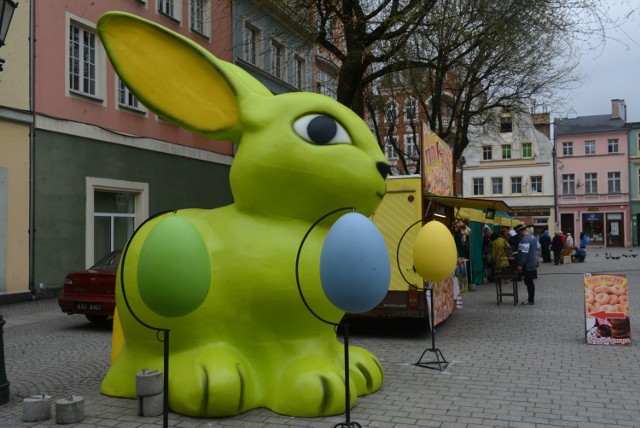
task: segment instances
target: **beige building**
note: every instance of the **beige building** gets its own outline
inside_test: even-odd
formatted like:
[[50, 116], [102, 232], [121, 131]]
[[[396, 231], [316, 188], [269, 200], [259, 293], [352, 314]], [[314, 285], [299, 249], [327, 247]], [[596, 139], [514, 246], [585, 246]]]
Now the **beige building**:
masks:
[[3, 69], [0, 73], [0, 294], [7, 300], [16, 295], [29, 292], [29, 207], [30, 141], [32, 117], [30, 105], [29, 77], [30, 73], [29, 48], [29, 27], [30, 1], [21, 1], [13, 17], [5, 43], [0, 49], [0, 58], [4, 59]]

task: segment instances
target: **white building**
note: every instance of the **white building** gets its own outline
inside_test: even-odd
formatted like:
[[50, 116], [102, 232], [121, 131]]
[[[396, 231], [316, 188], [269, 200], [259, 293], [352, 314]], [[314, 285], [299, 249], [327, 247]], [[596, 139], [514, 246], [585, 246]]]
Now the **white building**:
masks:
[[554, 175], [552, 145], [549, 136], [549, 114], [528, 114], [503, 112], [496, 116], [496, 126], [485, 128], [474, 137], [463, 153], [462, 189], [464, 197], [491, 199], [500, 199], [514, 209], [515, 215], [526, 224], [533, 227], [537, 235], [547, 228], [551, 233], [555, 230], [554, 187]]

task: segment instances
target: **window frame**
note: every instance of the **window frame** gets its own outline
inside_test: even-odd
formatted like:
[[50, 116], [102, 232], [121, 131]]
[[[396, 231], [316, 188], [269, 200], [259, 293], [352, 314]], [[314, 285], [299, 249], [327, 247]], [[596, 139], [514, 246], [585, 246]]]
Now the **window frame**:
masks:
[[510, 177], [511, 187], [511, 194], [521, 194], [523, 193], [522, 180], [522, 176], [513, 176], [515, 177]]
[[483, 161], [488, 161], [493, 160], [492, 158], [493, 150], [493, 146], [489, 145], [483, 145], [482, 147], [482, 151]]
[[[145, 107], [129, 89], [124, 82], [116, 74], [116, 96], [118, 109], [124, 109], [138, 113], [146, 114], [147, 110]], [[123, 95], [127, 100], [127, 102], [122, 102]]]
[[473, 192], [474, 196], [477, 196], [484, 195], [484, 177], [474, 177], [473, 180]]
[[[97, 33], [95, 24], [82, 18], [67, 13], [66, 20], [66, 38], [65, 49], [66, 59], [65, 82], [67, 94], [81, 97], [104, 103], [105, 99], [106, 81], [105, 77], [106, 61], [101, 43]], [[93, 46], [89, 46], [89, 55], [91, 59], [89, 70], [94, 74], [88, 76], [88, 83], [85, 75], [84, 58], [87, 54], [84, 50], [84, 43], [78, 42], [78, 58], [75, 57], [74, 52], [76, 50], [72, 45], [72, 40], [74, 29], [77, 29], [79, 33], [78, 40], [84, 39], [83, 34], [91, 35]], [[78, 82], [73, 82], [74, 78], [74, 68], [78, 71], [77, 78]]]
[[157, 10], [158, 14], [166, 17], [177, 22], [181, 22], [181, 16], [182, 0], [157, 0]]
[[571, 141], [567, 142], [563, 142], [562, 145], [562, 150], [563, 156], [573, 156], [573, 142]]
[[562, 174], [561, 180], [562, 190], [562, 194], [565, 195], [575, 195], [575, 174]]
[[621, 177], [621, 173], [618, 171], [612, 171], [607, 173], [607, 188], [609, 194], [618, 194], [622, 193], [621, 183], [622, 185]]
[[404, 151], [408, 159], [412, 161], [417, 160], [419, 156], [419, 151], [417, 141], [417, 137], [411, 133], [405, 134], [403, 138], [404, 142]]
[[413, 121], [415, 123], [418, 117], [418, 102], [415, 98], [411, 97], [407, 97], [404, 101], [403, 105], [404, 113], [404, 121], [409, 122]]
[[306, 77], [307, 73], [306, 66], [306, 59], [302, 56], [296, 53], [293, 57], [293, 61], [294, 65], [293, 70], [293, 77], [292, 82], [295, 87], [302, 90], [306, 87]]
[[617, 138], [607, 139], [607, 153], [610, 154], [616, 154], [620, 153], [619, 144], [619, 139]]
[[250, 64], [251, 64], [258, 68], [262, 68], [262, 51], [261, 47], [262, 33], [261, 29], [253, 23], [249, 21], [245, 21], [243, 28], [243, 59]]
[[286, 47], [283, 43], [273, 37], [270, 42], [270, 72], [273, 76], [282, 81], [286, 80], [286, 63], [287, 51]]
[[493, 177], [491, 178], [491, 182], [492, 188], [491, 186], [492, 194], [495, 195], [500, 195], [504, 194], [504, 181], [503, 177]]
[[587, 156], [591, 156], [596, 155], [596, 141], [594, 140], [586, 140], [585, 143], [585, 155]]
[[[529, 159], [533, 158], [533, 144], [530, 142], [525, 142], [527, 143], [522, 143], [522, 158]], [[528, 155], [526, 155], [526, 152], [528, 152]]]
[[502, 159], [504, 160], [508, 160], [512, 159], [512, 149], [511, 144], [502, 144], [501, 147], [501, 151]]
[[584, 178], [585, 194], [598, 194], [598, 181], [597, 172], [586, 172]]
[[512, 133], [513, 131], [513, 116], [511, 115], [501, 115], [500, 118], [500, 132], [501, 134], [508, 133]]
[[208, 40], [211, 36], [211, 18], [208, 23], [206, 18], [211, 17], [211, 0], [189, 0], [189, 27], [192, 32], [207, 38]]
[[388, 160], [393, 161], [398, 160], [398, 153], [396, 149], [390, 141], [394, 142], [397, 148], [399, 139], [397, 135], [385, 136], [385, 156]]
[[530, 185], [531, 193], [534, 193], [539, 194], [543, 193], [543, 184], [544, 184], [542, 175], [538, 175], [534, 176], [530, 176]]

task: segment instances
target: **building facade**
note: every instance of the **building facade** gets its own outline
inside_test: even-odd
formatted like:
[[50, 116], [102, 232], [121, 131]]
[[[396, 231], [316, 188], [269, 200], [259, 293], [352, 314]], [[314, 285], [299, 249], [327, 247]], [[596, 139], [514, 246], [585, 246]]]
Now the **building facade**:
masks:
[[537, 235], [546, 229], [553, 233], [556, 220], [554, 202], [554, 188], [552, 146], [548, 135], [543, 132], [549, 128], [549, 114], [528, 114], [503, 111], [495, 118], [499, 123], [476, 134], [468, 146], [463, 152], [464, 164], [462, 172], [462, 181], [463, 197], [469, 197], [502, 200], [514, 210], [514, 215], [524, 223], [532, 227]]
[[29, 278], [29, 210], [31, 205], [29, 196], [30, 164], [30, 138], [33, 121], [30, 104], [29, 79], [24, 77], [30, 75], [30, 2], [21, 2], [14, 15], [4, 45], [0, 50], [0, 56], [5, 62], [1, 64], [0, 79], [0, 294], [11, 296], [27, 289]]
[[[85, 2], [81, 0], [50, 2], [40, 0], [35, 2], [35, 132], [34, 245], [36, 249], [33, 276], [36, 289], [59, 288], [68, 272], [89, 266], [109, 251], [122, 247], [138, 225], [151, 215], [165, 210], [192, 207], [209, 208], [232, 202], [227, 176], [233, 153], [230, 143], [210, 140], [194, 134], [168, 122], [147, 110], [129, 91], [113, 71], [95, 30], [99, 16], [110, 10], [125, 11], [159, 23], [200, 44], [224, 60], [231, 60], [231, 10], [220, 2], [151, 0], [141, 1]], [[149, 70], [151, 74], [165, 70]]]
[[556, 119], [554, 123], [555, 137], [557, 191], [557, 203], [559, 214], [559, 225], [563, 232], [570, 232], [575, 235], [582, 233], [589, 235], [592, 245], [602, 245], [608, 247], [624, 247], [632, 245], [630, 221], [629, 152], [629, 134], [626, 122], [626, 105], [624, 100], [613, 99], [611, 114]]
[[640, 246], [640, 230], [638, 226], [640, 223], [640, 122], [629, 123], [628, 145], [629, 161], [629, 191], [630, 213], [631, 241], [633, 246]]

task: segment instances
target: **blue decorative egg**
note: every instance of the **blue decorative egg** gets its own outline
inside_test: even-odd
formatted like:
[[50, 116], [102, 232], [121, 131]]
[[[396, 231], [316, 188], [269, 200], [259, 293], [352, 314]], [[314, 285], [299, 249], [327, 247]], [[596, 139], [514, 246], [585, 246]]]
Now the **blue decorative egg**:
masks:
[[383, 238], [377, 228], [368, 218], [361, 214], [353, 212], [346, 214], [337, 220], [330, 229], [323, 245], [320, 258], [320, 276], [324, 293], [332, 304], [345, 311], [353, 313], [366, 312], [379, 304], [387, 293], [391, 275], [390, 258]]

